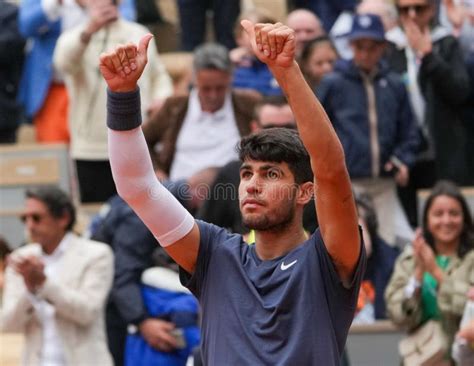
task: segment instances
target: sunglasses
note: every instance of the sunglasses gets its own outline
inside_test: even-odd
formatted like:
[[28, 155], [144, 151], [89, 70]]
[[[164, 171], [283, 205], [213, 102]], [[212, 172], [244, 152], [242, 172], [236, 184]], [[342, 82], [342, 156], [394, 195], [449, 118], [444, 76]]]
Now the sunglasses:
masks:
[[26, 223], [27, 220], [30, 219], [36, 224], [40, 223], [44, 217], [45, 216], [37, 213], [33, 213], [31, 214], [23, 214], [20, 216], [20, 220], [24, 223]]
[[407, 15], [410, 11], [414, 11], [417, 15], [422, 13], [426, 11], [430, 6], [429, 4], [421, 4], [419, 5], [413, 5], [401, 6], [397, 6], [397, 7], [399, 14], [403, 15]]

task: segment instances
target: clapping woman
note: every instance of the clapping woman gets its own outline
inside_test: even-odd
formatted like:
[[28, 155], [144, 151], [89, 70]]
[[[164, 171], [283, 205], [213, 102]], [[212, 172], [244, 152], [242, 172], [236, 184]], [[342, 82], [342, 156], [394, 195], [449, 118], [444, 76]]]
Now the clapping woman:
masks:
[[[430, 320], [436, 320], [440, 323], [448, 345], [451, 344], [459, 324], [467, 298], [468, 289], [474, 285], [474, 231], [472, 219], [466, 200], [460, 191], [453, 183], [446, 181], [440, 181], [434, 187], [426, 202], [422, 219], [422, 228], [418, 230], [412, 245], [407, 247], [397, 260], [394, 272], [385, 293], [388, 315], [394, 323], [405, 328], [410, 332], [418, 328]], [[449, 354], [447, 351], [445, 360], [449, 365]]]

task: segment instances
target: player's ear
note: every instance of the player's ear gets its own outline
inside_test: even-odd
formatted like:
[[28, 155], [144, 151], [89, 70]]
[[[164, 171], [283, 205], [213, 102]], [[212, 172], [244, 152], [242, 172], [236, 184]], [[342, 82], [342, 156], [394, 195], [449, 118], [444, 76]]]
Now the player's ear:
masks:
[[312, 199], [314, 191], [314, 183], [309, 181], [299, 185], [297, 200], [297, 203], [304, 205], [306, 204]]

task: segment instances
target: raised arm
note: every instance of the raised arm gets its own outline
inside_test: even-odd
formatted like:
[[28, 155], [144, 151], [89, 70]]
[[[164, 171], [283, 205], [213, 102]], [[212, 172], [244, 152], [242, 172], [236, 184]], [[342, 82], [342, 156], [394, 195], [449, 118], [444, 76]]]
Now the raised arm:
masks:
[[357, 215], [349, 177], [346, 167], [344, 153], [340, 142], [323, 108], [304, 79], [298, 65], [295, 60], [295, 38], [294, 31], [280, 23], [274, 24], [254, 24], [244, 19], [242, 25], [251, 38], [254, 51], [259, 59], [267, 64], [284, 92], [293, 111], [301, 138], [311, 158], [311, 164], [315, 179], [315, 193], [317, 214], [322, 237], [339, 274], [344, 281], [350, 280], [358, 260], [361, 248], [357, 221]]
[[100, 70], [109, 87], [107, 107], [108, 111], [107, 121], [109, 129], [109, 157], [115, 183], [119, 194], [134, 210], [158, 240], [172, 258], [189, 273], [194, 273], [200, 239], [199, 230], [193, 218], [161, 184], [155, 176], [148, 150], [141, 128], [140, 102], [137, 82], [141, 75], [147, 62], [147, 49], [152, 36], [148, 34], [141, 39], [138, 47], [133, 44], [117, 47], [113, 52], [102, 54], [100, 58]]

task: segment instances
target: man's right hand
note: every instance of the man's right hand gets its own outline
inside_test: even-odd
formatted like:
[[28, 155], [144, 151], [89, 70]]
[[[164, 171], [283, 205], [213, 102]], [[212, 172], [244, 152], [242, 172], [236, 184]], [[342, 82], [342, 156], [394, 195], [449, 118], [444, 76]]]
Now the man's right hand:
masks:
[[100, 63], [99, 68], [110, 90], [114, 92], [128, 92], [133, 91], [137, 88], [137, 83], [147, 63], [147, 51], [150, 40], [154, 37], [150, 34], [146, 34], [140, 41], [138, 46], [134, 44], [130, 43], [126, 45], [119, 45], [113, 52], [103, 53], [100, 57]]
[[172, 330], [175, 329], [175, 325], [173, 323], [165, 321], [160, 319], [148, 318], [141, 322], [139, 326], [139, 330], [142, 335], [150, 346], [160, 351], [165, 352], [170, 352], [174, 351], [178, 347], [177, 342], [175, 337], [171, 333]]
[[44, 271], [44, 264], [42, 260], [36, 256], [31, 255], [24, 257], [8, 256], [8, 265], [19, 274], [23, 277], [26, 288], [32, 293], [35, 293], [37, 289], [43, 285], [46, 279]]
[[421, 59], [426, 55], [432, 52], [432, 41], [429, 26], [422, 29], [418, 26], [414, 20], [408, 17], [403, 17], [401, 20], [407, 39], [408, 43], [415, 53], [418, 58]]

